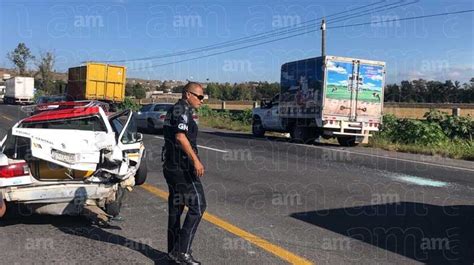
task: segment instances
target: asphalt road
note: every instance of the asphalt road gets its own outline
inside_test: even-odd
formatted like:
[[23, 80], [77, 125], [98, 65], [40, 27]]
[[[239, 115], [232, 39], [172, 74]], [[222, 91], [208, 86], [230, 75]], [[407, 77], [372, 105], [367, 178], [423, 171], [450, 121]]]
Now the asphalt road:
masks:
[[[308, 261], [315, 264], [474, 264], [474, 162], [382, 151], [363, 147], [347, 149], [334, 145], [303, 145], [291, 143], [284, 138], [255, 139], [249, 135], [218, 130], [203, 129], [199, 136], [200, 155], [206, 167], [206, 174], [202, 180], [206, 191], [209, 215], [199, 228], [194, 245], [194, 256], [206, 264], [288, 264], [289, 259], [295, 263]], [[145, 138], [149, 171], [147, 186], [134, 189], [128, 196], [122, 211], [125, 221], [114, 223], [114, 228], [104, 229], [89, 225], [84, 219], [77, 217], [29, 216], [0, 224], [1, 237], [2, 263], [58, 262], [68, 264], [98, 264], [102, 263], [165, 264], [166, 240], [167, 202], [161, 197], [167, 189], [161, 171], [161, 156], [162, 136], [147, 134]], [[0, 105], [0, 135], [5, 134], [7, 129], [24, 115], [17, 106]]]

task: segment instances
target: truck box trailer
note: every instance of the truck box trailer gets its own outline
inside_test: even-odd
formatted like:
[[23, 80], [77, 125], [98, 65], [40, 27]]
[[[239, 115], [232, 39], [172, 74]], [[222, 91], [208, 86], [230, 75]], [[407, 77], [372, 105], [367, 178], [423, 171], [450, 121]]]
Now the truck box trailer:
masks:
[[292, 138], [306, 142], [321, 136], [327, 138], [336, 137], [341, 145], [352, 146], [361, 141], [367, 141], [372, 132], [377, 131], [382, 120], [383, 100], [383, 91], [385, 80], [385, 62], [334, 56], [323, 56], [283, 64], [281, 68], [281, 89], [280, 94], [274, 97], [269, 103], [263, 102], [260, 107], [253, 110], [253, 131], [256, 136], [261, 136], [266, 131], [289, 132]]
[[5, 81], [5, 88], [4, 103], [9, 104], [29, 104], [33, 103], [34, 95], [34, 78], [30, 77], [13, 77]]
[[87, 63], [86, 65], [77, 67], [69, 68], [68, 75], [67, 95], [77, 100], [97, 100], [115, 103], [116, 102], [123, 102], [125, 95], [126, 72], [126, 68], [122, 66], [98, 63]]

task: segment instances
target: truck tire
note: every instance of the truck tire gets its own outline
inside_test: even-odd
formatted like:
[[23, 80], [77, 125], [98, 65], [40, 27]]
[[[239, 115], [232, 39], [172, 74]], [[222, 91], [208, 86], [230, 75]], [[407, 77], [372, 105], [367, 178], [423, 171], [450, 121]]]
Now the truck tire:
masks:
[[354, 136], [340, 136], [342, 137], [337, 137], [337, 139], [340, 145], [342, 146], [349, 147], [353, 147], [358, 145], [358, 143], [356, 141], [356, 137]]
[[314, 142], [314, 139], [311, 135], [310, 129], [307, 127], [302, 126], [294, 125], [290, 133], [290, 136], [293, 142], [302, 143], [310, 143], [312, 139]]
[[145, 154], [142, 158], [139, 169], [137, 171], [134, 177], [135, 177], [135, 185], [138, 186], [144, 184], [147, 178], [147, 165], [146, 158]]
[[256, 117], [254, 119], [253, 117], [252, 128], [252, 134], [256, 137], [263, 137], [265, 133], [265, 130], [261, 121], [260, 118]]

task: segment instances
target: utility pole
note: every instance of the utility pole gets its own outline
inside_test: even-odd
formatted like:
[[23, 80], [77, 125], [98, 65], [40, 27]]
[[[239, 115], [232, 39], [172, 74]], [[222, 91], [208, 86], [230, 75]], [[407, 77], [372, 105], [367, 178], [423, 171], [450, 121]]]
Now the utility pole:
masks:
[[326, 54], [326, 22], [324, 18], [322, 21], [321, 28], [320, 28], [322, 32], [322, 37], [321, 52], [321, 56], [325, 56]]

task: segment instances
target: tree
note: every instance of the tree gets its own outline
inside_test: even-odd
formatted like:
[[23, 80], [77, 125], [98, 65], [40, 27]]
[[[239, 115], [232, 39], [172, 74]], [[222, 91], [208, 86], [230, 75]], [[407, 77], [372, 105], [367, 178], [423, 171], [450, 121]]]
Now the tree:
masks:
[[386, 102], [400, 102], [400, 89], [398, 85], [396, 84], [388, 84], [385, 88], [385, 93], [384, 98]]
[[19, 43], [17, 47], [11, 52], [7, 53], [7, 58], [16, 66], [18, 70], [20, 75], [25, 75], [26, 73], [26, 69], [28, 62], [29, 61], [34, 59], [35, 58], [31, 53], [30, 49], [23, 43]]
[[126, 97], [134, 95], [134, 86], [132, 84], [128, 83], [127, 82], [125, 89], [125, 96], [128, 96]]
[[205, 93], [210, 97], [208, 98], [219, 99], [220, 99], [222, 95], [220, 88], [219, 90], [219, 85], [216, 83], [209, 83], [205, 89]]
[[173, 93], [182, 93], [184, 86], [185, 85], [179, 85], [177, 86], [176, 86], [171, 89]]
[[261, 82], [263, 83], [258, 83], [258, 84], [255, 90], [254, 100], [257, 100], [273, 98], [280, 91], [280, 87], [279, 83], [274, 82], [276, 83]]
[[40, 88], [46, 92], [46, 94], [56, 94], [60, 91], [55, 89], [56, 87], [53, 82], [53, 76], [52, 78], [53, 69], [55, 61], [55, 56], [53, 52], [40, 52], [40, 57], [37, 63], [38, 68], [38, 72], [41, 76], [42, 80], [41, 78]]
[[232, 99], [235, 100], [250, 100], [252, 99], [251, 88], [247, 85], [249, 84], [237, 84], [239, 85], [234, 85], [234, 87], [232, 93]]
[[141, 85], [137, 83], [134, 87], [133, 92], [134, 95], [136, 99], [142, 99], [146, 97], [146, 93], [145, 88]]

